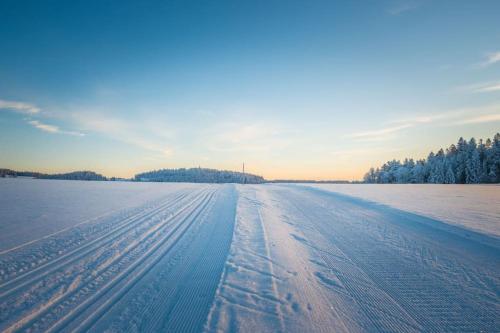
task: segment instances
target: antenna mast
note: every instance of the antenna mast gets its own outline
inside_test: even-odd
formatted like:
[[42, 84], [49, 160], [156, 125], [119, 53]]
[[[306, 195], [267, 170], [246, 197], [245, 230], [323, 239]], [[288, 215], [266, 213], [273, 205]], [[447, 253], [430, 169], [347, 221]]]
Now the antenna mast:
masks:
[[242, 171], [243, 175], [243, 182], [241, 183], [245, 184], [246, 182], [245, 169], [245, 165], [243, 161]]

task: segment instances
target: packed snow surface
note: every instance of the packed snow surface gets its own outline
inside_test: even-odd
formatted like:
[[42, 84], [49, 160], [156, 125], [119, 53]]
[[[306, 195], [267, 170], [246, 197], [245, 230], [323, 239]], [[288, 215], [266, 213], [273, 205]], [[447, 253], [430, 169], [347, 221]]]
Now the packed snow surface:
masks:
[[197, 187], [193, 184], [172, 184], [166, 187], [158, 183], [144, 183], [116, 182], [112, 183], [92, 181], [47, 180], [24, 178], [0, 178], [0, 226], [1, 236], [0, 251], [46, 236], [77, 225], [120, 212], [149, 203], [167, 196], [173, 192]]
[[418, 214], [391, 206], [308, 186], [286, 185], [246, 185], [102, 183], [10, 179], [0, 181], [0, 231], [0, 255], [0, 332], [123, 332], [416, 332], [429, 331], [464, 332], [496, 332], [500, 326], [500, 243], [496, 234], [483, 230], [477, 233], [451, 222], [437, 219], [440, 213]]
[[403, 210], [427, 216], [447, 223], [456, 225], [480, 232], [500, 236], [500, 185], [495, 184], [481, 185], [465, 185], [451, 184], [447, 185], [433, 184], [306, 184], [317, 188], [335, 192], [391, 206]]

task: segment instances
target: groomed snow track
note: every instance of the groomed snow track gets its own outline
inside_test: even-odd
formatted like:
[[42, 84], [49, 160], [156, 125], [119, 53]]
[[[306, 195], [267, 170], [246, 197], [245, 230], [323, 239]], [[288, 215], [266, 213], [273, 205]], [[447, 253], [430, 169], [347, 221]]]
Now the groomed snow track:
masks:
[[[0, 332], [348, 332], [498, 332], [500, 325], [500, 240], [495, 236], [361, 199], [306, 186], [268, 184], [256, 185], [159, 184], [152, 199], [81, 222], [77, 219], [54, 232], [36, 233], [23, 244], [2, 247], [0, 254]], [[75, 208], [82, 208], [76, 196], [66, 200]], [[56, 213], [61, 210], [55, 205], [42, 213]], [[20, 230], [26, 230], [33, 221], [27, 221]], [[57, 188], [62, 183], [50, 183], [53, 190]], [[87, 216], [98, 215], [95, 210]], [[500, 214], [493, 209], [490, 215]]]
[[195, 191], [181, 191], [155, 203], [118, 217], [72, 229], [2, 254], [0, 258], [0, 331], [6, 332], [27, 331], [37, 332], [92, 331], [112, 330], [120, 331], [200, 331], [204, 324], [223, 268], [231, 241], [236, 196], [233, 186], [214, 186], [206, 185]]
[[206, 327], [207, 331], [282, 332], [498, 332], [500, 325], [500, 243], [498, 238], [455, 227], [432, 219], [348, 196], [303, 186], [285, 185], [240, 187], [236, 228], [227, 266]]

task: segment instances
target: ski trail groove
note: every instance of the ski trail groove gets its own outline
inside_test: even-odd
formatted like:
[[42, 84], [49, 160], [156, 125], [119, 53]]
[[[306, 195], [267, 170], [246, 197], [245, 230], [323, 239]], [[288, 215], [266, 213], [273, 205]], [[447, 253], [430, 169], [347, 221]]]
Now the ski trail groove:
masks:
[[204, 326], [215, 295], [231, 243], [235, 218], [236, 200], [236, 193], [233, 187], [230, 192], [226, 192], [214, 209], [217, 218], [215, 223], [202, 225], [197, 233], [197, 237], [206, 239], [204, 246], [201, 243], [190, 251], [191, 255], [185, 255], [195, 260], [194, 265], [188, 265], [193, 269], [189, 270], [187, 283], [178, 290], [177, 300], [162, 325], [154, 328], [166, 332], [199, 332]]
[[[145, 237], [141, 242], [137, 242], [125, 252], [119, 254], [117, 258], [112, 258], [107, 266], [101, 267], [100, 272], [91, 271], [90, 273], [86, 270], [82, 281], [82, 276], [77, 277], [66, 291], [61, 295], [52, 299], [29, 315], [25, 315], [23, 319], [18, 321], [5, 330], [8, 331], [14, 331], [22, 327], [33, 326], [36, 330], [37, 322], [44, 322], [54, 320], [58, 315], [65, 308], [71, 307], [71, 303], [88, 294], [93, 290], [98, 290], [99, 283], [114, 276], [116, 273], [120, 272], [121, 266], [125, 268], [127, 264], [127, 260], [133, 264], [140, 264], [146, 255], [136, 257], [140, 254], [141, 248], [147, 250], [145, 239], [153, 237], [161, 237], [164, 229], [173, 223], [178, 223], [167, 236], [158, 240], [163, 242], [182, 225], [182, 218], [179, 222], [178, 218], [186, 214], [190, 215], [200, 207], [204, 203], [208, 201], [213, 192], [201, 191], [195, 195], [193, 200], [184, 204], [174, 215], [168, 215], [168, 218], [158, 225], [150, 225], [145, 232]], [[45, 314], [49, 316], [51, 310], [58, 310], [46, 319], [39, 318]], [[188, 208], [197, 202], [199, 202], [195, 208]], [[147, 232], [155, 228], [152, 233]], [[171, 205], [163, 206], [164, 209]], [[1, 304], [5, 304], [2, 299]], [[135, 249], [136, 253], [132, 253]]]
[[[70, 316], [64, 318], [53, 326], [46, 332], [55, 332], [59, 331], [66, 325], [93, 304], [96, 299], [104, 297], [104, 295], [131, 273], [134, 272], [132, 280], [124, 284], [123, 287], [111, 295], [99, 308], [95, 310], [89, 315], [75, 328], [71, 331], [78, 332], [83, 332], [87, 330], [108, 311], [150, 271], [161, 259], [165, 255], [169, 252], [171, 248], [177, 244], [185, 233], [207, 206], [214, 194], [213, 191], [203, 199], [198, 206], [191, 210], [185, 218], [171, 230], [171, 232], [162, 239], [139, 260], [133, 265], [116, 277], [101, 289], [99, 295], [95, 295], [94, 299], [90, 299], [71, 311]], [[173, 236], [173, 242], [149, 263], [144, 263], [157, 250]], [[179, 229], [178, 235], [174, 236]], [[133, 271], [138, 269], [138, 273]], [[182, 225], [185, 228], [181, 229]]]
[[31, 241], [0, 253], [0, 332], [7, 332], [268, 332], [482, 332], [497, 332], [499, 326], [500, 254], [498, 240], [487, 235], [467, 238], [467, 232], [457, 232], [423, 216], [304, 186], [211, 184], [183, 185], [162, 184], [149, 201], [130, 205], [57, 232]]
[[[130, 277], [127, 275], [133, 273], [136, 268], [141, 269], [142, 265], [146, 265], [145, 263], [162, 245], [176, 233], [183, 224], [183, 222], [187, 219], [196, 211], [209, 200], [210, 196], [209, 194], [205, 194], [203, 198], [197, 206], [193, 210], [188, 210], [192, 205], [187, 205], [182, 208], [180, 212], [173, 217], [174, 219], [184, 212], [187, 211], [189, 215], [179, 220], [172, 230], [171, 230], [144, 253], [140, 255], [140, 257], [135, 259], [130, 266], [129, 266], [123, 271], [117, 274], [113, 274], [110, 281], [106, 284], [99, 288], [96, 294], [82, 303], [79, 303], [77, 307], [73, 307], [68, 315], [61, 321], [56, 322], [53, 328], [48, 329], [47, 332], [56, 331], [60, 330], [57, 327], [66, 325], [82, 311], [81, 308], [89, 308], [100, 296], [98, 295], [103, 295], [120, 282]], [[135, 272], [133, 277], [134, 279], [136, 274]], [[92, 317], [90, 315], [87, 320]]]
[[[68, 294], [74, 294], [79, 291], [85, 286], [84, 283], [90, 283], [95, 285], [96, 277], [98, 271], [104, 269], [99, 269], [103, 266], [106, 266], [104, 262], [104, 265], [98, 266], [97, 269], [91, 269], [85, 264], [82, 268], [78, 268], [79, 264], [77, 267], [81, 272], [75, 272], [72, 274], [79, 274], [74, 277], [81, 280], [82, 276], [81, 274], [85, 274], [84, 277], [85, 281], [82, 282], [82, 285], [72, 289], [69, 289], [65, 292]], [[1, 303], [4, 314], [5, 313], [14, 310], [10, 307], [6, 309], [4, 305], [10, 305], [6, 302], [10, 299], [13, 301], [16, 301], [17, 297], [12, 299], [13, 295]], [[41, 312], [46, 307], [42, 306], [40, 309], [36, 310], [36, 309], [31, 312], [26, 317], [26, 314], [24, 320], [25, 322], [28, 318], [35, 317], [35, 315]], [[109, 259], [116, 259], [112, 261], [115, 262], [119, 259], [127, 255], [127, 253], [119, 253], [118, 258], [111, 258]], [[85, 258], [87, 262], [91, 262], [95, 260], [91, 255], [89, 259]], [[38, 292], [37, 296], [40, 295], [40, 290], [35, 288], [35, 293]], [[170, 219], [166, 219], [162, 225], [165, 225]], [[136, 246], [142, 245], [136, 242]], [[68, 269], [74, 269], [71, 265]], [[65, 272], [70, 273], [69, 270]], [[146, 229], [146, 234], [148, 232]], [[50, 289], [47, 291], [50, 292]], [[16, 303], [11, 303], [12, 304]]]
[[[141, 212], [124, 220], [114, 229], [66, 253], [31, 270], [21, 274], [10, 280], [0, 285], [0, 299], [19, 289], [40, 279], [54, 271], [92, 252], [97, 248], [101, 247], [104, 243], [112, 241], [119, 238], [120, 236], [134, 228], [138, 224], [160, 212], [173, 206], [185, 196], [182, 196], [175, 201], [167, 203], [150, 211]], [[14, 286], [9, 289], [13, 284]], [[18, 282], [24, 280], [24, 282]]]

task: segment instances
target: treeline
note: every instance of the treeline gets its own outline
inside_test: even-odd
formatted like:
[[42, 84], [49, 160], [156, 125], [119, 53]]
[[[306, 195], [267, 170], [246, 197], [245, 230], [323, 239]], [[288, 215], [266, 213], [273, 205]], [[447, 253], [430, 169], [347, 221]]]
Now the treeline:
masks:
[[179, 169], [165, 169], [146, 172], [138, 174], [132, 179], [115, 178], [115, 177], [108, 178], [92, 171], [78, 171], [66, 173], [54, 174], [47, 174], [35, 172], [21, 171], [16, 171], [8, 169], [0, 169], [0, 177], [31, 177], [39, 179], [81, 180], [86, 181], [113, 181], [117, 180], [134, 181], [159, 182], [182, 182], [205, 183], [242, 183], [257, 184], [267, 182], [263, 177], [251, 174], [238, 172], [203, 168], [192, 168], [188, 169], [183, 168]]
[[182, 182], [205, 183], [245, 183], [254, 184], [263, 183], [266, 181], [263, 177], [246, 173], [222, 170], [202, 168], [188, 168], [190, 169], [181, 168], [179, 169], [164, 169], [141, 173], [137, 175], [133, 178], [137, 181], [160, 182]]
[[40, 179], [50, 179], [73, 180], [100, 181], [115, 180], [115, 178], [111, 178], [109, 179], [100, 174], [90, 171], [77, 171], [68, 173], [54, 174], [46, 174], [37, 172], [25, 171], [16, 171], [9, 169], [0, 169], [0, 177], [4, 178], [7, 177], [30, 177]]
[[0, 177], [4, 178], [7, 177], [31, 177], [36, 178], [44, 174], [38, 172], [24, 171], [17, 171], [9, 169], [0, 169]]
[[393, 160], [386, 163], [381, 167], [376, 169], [372, 168], [364, 175], [364, 183], [421, 183], [456, 184], [500, 183], [500, 133], [497, 133], [492, 140], [488, 138], [485, 142], [481, 138], [478, 143], [473, 137], [468, 141], [460, 137], [456, 145], [453, 144], [445, 150], [441, 149], [435, 154], [431, 152], [426, 159], [414, 161], [413, 159], [406, 159], [402, 162], [398, 160]]
[[102, 175], [96, 173], [92, 171], [76, 171], [74, 172], [58, 174], [44, 174], [37, 177], [35, 178], [46, 179], [52, 179], [69, 180], [73, 180], [96, 181], [107, 181], [108, 179]]

